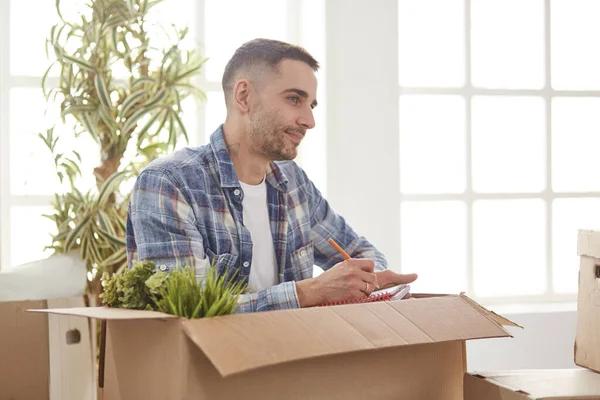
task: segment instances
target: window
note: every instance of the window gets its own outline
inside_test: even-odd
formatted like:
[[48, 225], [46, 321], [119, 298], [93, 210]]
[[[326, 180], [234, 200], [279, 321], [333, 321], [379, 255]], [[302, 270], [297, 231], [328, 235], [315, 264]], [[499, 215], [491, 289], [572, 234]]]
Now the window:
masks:
[[[55, 191], [60, 190], [50, 154], [36, 134], [46, 128], [57, 115], [45, 115], [46, 104], [41, 91], [41, 78], [49, 63], [45, 55], [45, 40], [57, 19], [54, 2], [45, 0], [11, 0], [0, 2], [0, 179], [0, 268], [6, 269], [47, 256], [44, 246], [49, 245], [52, 222], [40, 216], [52, 210], [49, 205]], [[245, 41], [258, 37], [279, 39], [302, 45], [318, 59], [324, 61], [324, 1], [300, 0], [285, 1], [275, 0], [260, 0], [249, 2], [242, 0], [166, 0], [153, 12], [152, 21], [189, 25], [191, 40], [203, 47], [205, 55], [210, 58], [203, 75], [198, 82], [207, 95], [207, 102], [198, 104], [193, 99], [184, 104], [186, 129], [197, 134], [190, 134], [190, 145], [204, 144], [212, 132], [224, 121], [225, 111], [220, 79], [226, 62], [236, 48]], [[298, 158], [299, 163], [323, 191], [325, 187], [325, 158], [323, 73], [320, 73], [319, 106], [314, 113], [318, 125], [307, 137]], [[61, 0], [63, 14], [76, 13], [81, 3], [74, 0]], [[87, 168], [90, 172], [97, 163], [96, 147], [91, 144]], [[49, 76], [48, 85], [57, 84], [56, 76]], [[33, 15], [30, 9], [37, 9]]]
[[404, 269], [421, 273], [415, 290], [448, 293], [463, 290], [487, 302], [573, 299], [577, 290], [578, 260], [576, 250], [577, 230], [600, 227], [600, 182], [594, 156], [600, 146], [600, 53], [594, 50], [599, 44], [600, 28], [596, 22], [600, 4], [593, 0], [398, 0], [401, 230], [401, 261]]

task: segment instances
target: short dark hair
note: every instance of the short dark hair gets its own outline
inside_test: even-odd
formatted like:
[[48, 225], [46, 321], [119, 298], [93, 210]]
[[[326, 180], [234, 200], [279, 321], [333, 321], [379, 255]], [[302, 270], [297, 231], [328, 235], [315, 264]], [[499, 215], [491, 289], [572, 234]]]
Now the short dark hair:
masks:
[[287, 59], [302, 61], [308, 65], [316, 72], [319, 68], [319, 64], [314, 57], [303, 48], [299, 46], [276, 40], [259, 38], [247, 42], [243, 44], [237, 49], [232, 57], [227, 64], [222, 79], [222, 85], [227, 103], [228, 94], [232, 91], [238, 72], [244, 70], [250, 70], [257, 67], [267, 67], [276, 71], [278, 65], [282, 60]]

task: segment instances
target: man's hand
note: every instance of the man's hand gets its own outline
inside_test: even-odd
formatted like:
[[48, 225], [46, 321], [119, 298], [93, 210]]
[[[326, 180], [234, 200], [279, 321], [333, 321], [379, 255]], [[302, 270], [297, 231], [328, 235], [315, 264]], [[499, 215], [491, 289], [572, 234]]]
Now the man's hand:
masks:
[[399, 274], [394, 272], [390, 270], [381, 271], [375, 272], [379, 286], [379, 287], [375, 289], [383, 289], [395, 286], [401, 284], [406, 284], [414, 282], [418, 278], [417, 274]]
[[416, 274], [402, 275], [389, 271], [374, 272], [374, 261], [366, 259], [350, 259], [339, 263], [315, 278], [296, 282], [298, 296], [301, 307], [308, 307], [321, 304], [365, 298], [378, 288], [382, 288], [390, 287], [402, 283], [411, 283], [417, 278]]

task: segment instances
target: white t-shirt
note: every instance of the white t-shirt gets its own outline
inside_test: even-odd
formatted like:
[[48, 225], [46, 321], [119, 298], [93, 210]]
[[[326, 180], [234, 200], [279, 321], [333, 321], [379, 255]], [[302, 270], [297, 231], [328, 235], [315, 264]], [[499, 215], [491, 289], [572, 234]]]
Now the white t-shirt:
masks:
[[244, 195], [242, 202], [244, 226], [250, 231], [253, 245], [253, 251], [251, 269], [249, 277], [248, 290], [249, 293], [257, 292], [271, 286], [277, 285], [279, 283], [276, 259], [268, 212], [267, 197], [267, 187], [264, 179], [259, 185], [250, 185], [240, 182]]

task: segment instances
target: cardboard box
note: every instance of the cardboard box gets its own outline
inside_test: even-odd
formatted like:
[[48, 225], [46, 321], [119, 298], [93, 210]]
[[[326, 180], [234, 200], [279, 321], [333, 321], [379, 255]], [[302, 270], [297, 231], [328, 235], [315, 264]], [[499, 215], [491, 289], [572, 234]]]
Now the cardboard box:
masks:
[[84, 319], [67, 316], [49, 315], [25, 312], [29, 309], [80, 307], [85, 305], [82, 297], [60, 299], [7, 302], [0, 302], [0, 368], [0, 399], [31, 400], [86, 400], [95, 398], [95, 358], [92, 350], [89, 323]]
[[580, 259], [578, 302], [577, 321], [577, 330], [574, 350], [575, 354], [575, 363], [580, 366], [592, 369], [600, 372], [600, 232], [580, 230], [578, 238], [578, 252]]
[[467, 373], [464, 377], [464, 389], [465, 393], [464, 400], [555, 400], [564, 399], [574, 400], [578, 399], [595, 400], [600, 400], [600, 375], [592, 371], [581, 369], [549, 370], [535, 370], [507, 371], [488, 373]]
[[107, 321], [106, 363], [103, 396], [104, 400], [153, 399], [334, 399], [379, 399], [460, 400], [463, 395], [463, 375], [466, 370], [465, 340], [511, 336], [503, 326], [515, 324], [483, 308], [464, 295], [432, 296], [415, 296], [409, 300], [267, 312], [191, 320], [186, 320], [157, 312], [101, 308], [44, 310], [52, 313], [99, 318]]

